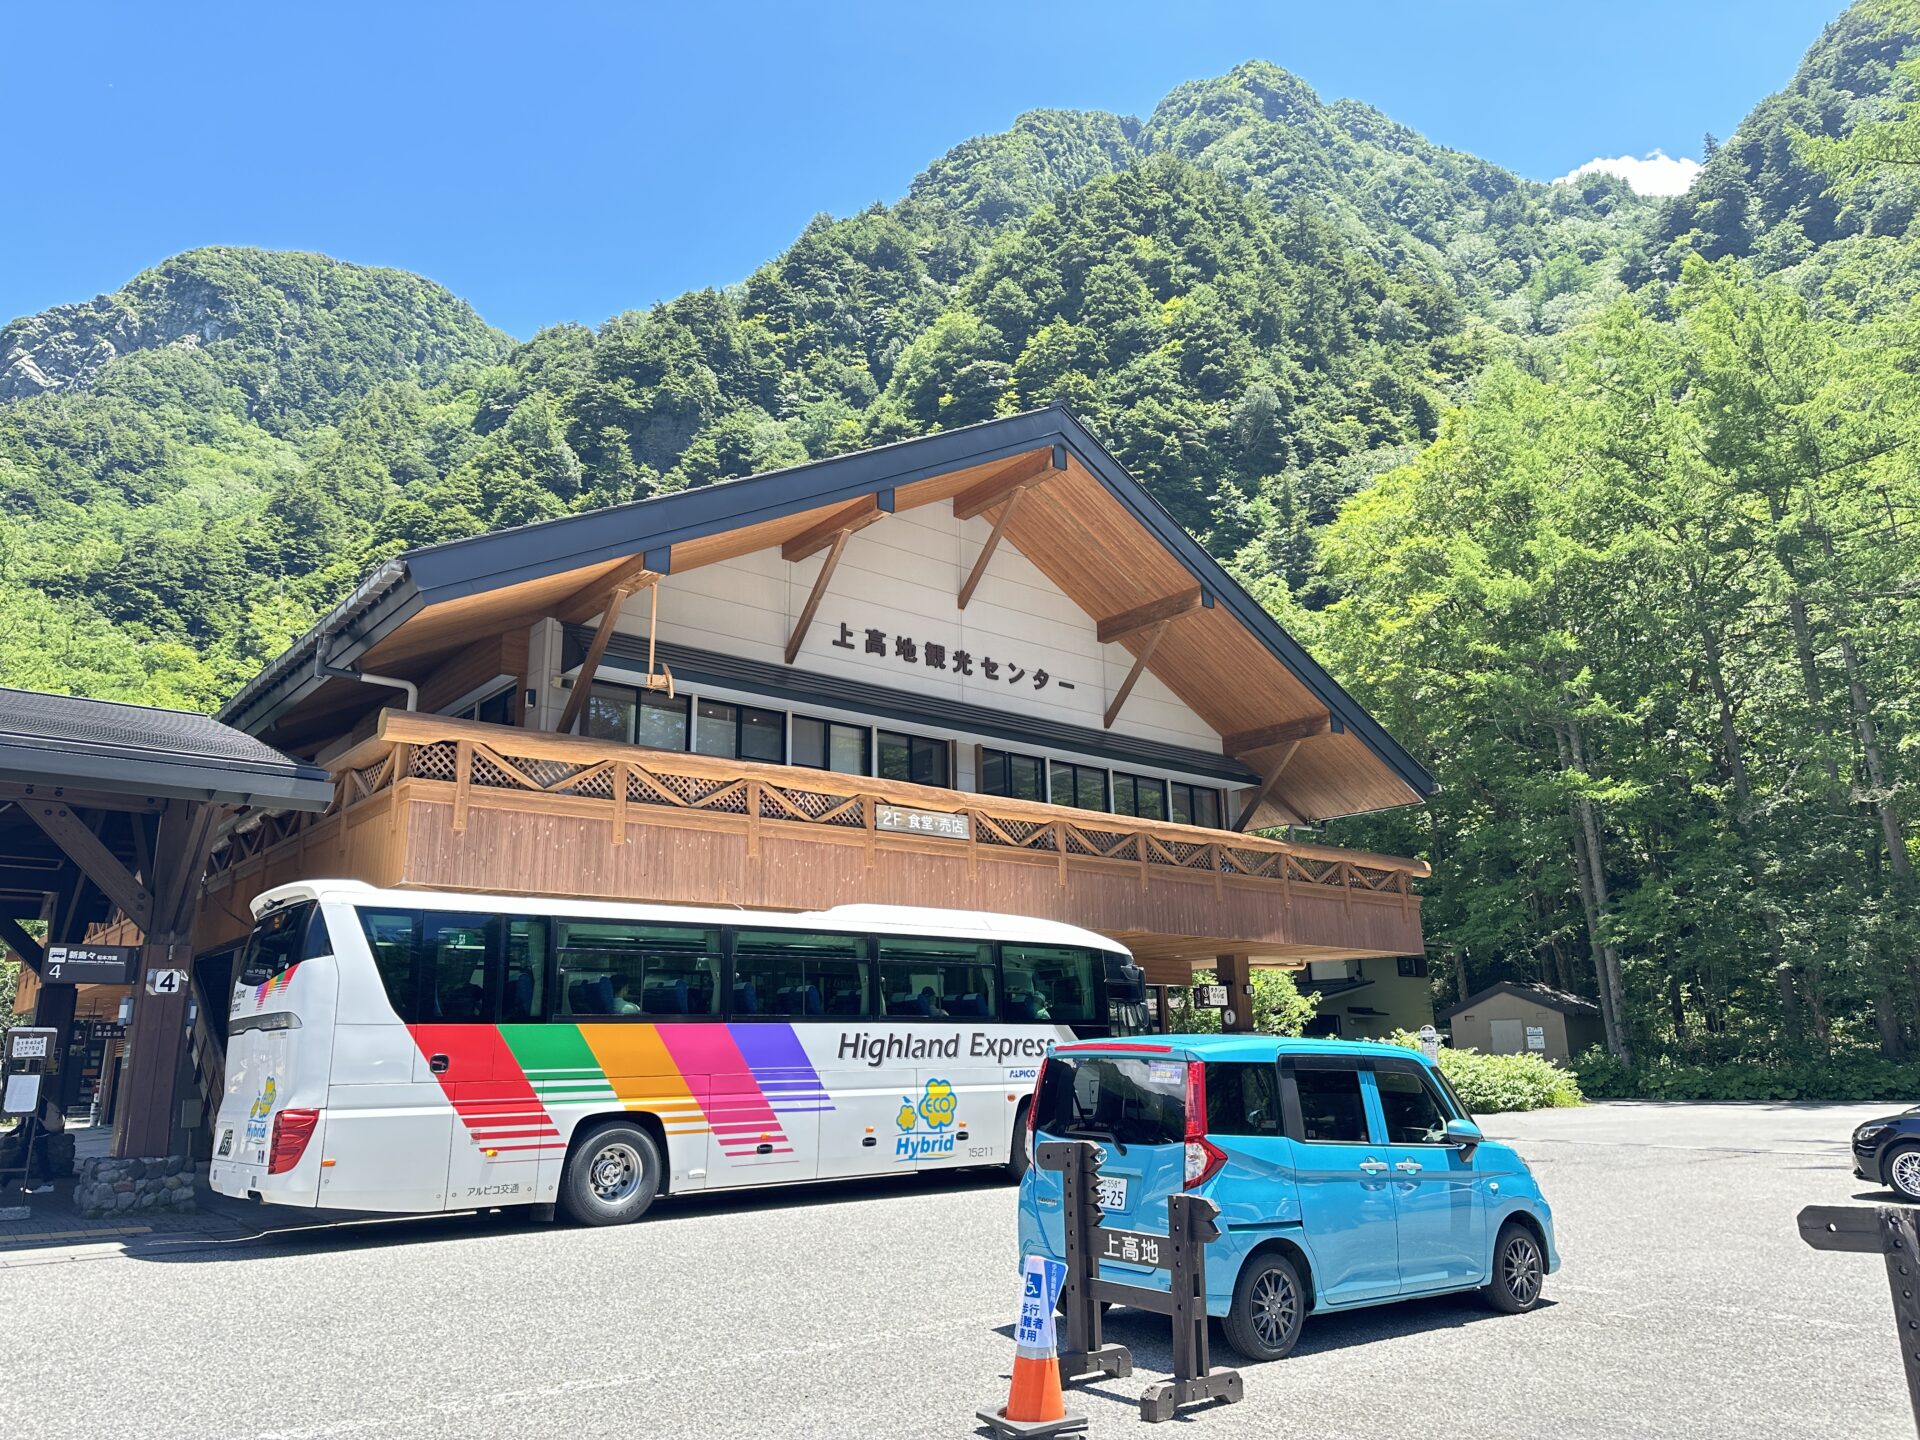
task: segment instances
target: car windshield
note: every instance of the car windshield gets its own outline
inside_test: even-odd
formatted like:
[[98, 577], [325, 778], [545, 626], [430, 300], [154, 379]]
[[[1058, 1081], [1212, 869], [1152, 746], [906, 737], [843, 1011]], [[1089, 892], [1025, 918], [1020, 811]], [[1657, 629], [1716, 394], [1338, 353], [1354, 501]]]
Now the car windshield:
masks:
[[1037, 1129], [1053, 1135], [1112, 1140], [1117, 1147], [1182, 1143], [1185, 1133], [1185, 1063], [1176, 1060], [1082, 1055], [1051, 1056], [1036, 1103]]

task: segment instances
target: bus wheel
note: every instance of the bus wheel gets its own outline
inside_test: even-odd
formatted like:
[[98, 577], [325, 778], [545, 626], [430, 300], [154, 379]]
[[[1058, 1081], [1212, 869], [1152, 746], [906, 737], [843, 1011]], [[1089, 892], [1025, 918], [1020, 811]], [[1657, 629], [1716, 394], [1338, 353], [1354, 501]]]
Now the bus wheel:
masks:
[[569, 1217], [580, 1224], [599, 1226], [625, 1223], [639, 1218], [650, 1206], [660, 1188], [661, 1160], [657, 1144], [645, 1130], [628, 1122], [614, 1121], [595, 1128], [577, 1141], [566, 1161], [559, 1187], [559, 1203]]

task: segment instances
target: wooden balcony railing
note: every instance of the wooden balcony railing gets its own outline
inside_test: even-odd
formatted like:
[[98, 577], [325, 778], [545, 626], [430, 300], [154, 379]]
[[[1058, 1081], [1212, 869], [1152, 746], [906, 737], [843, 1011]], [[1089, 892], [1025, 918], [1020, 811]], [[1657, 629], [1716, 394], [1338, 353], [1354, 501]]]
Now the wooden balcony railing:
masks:
[[[876, 849], [909, 848], [981, 858], [1019, 855], [1052, 862], [1061, 885], [1066, 884], [1070, 866], [1130, 867], [1144, 890], [1152, 876], [1182, 875], [1215, 884], [1268, 881], [1284, 892], [1299, 886], [1411, 904], [1411, 881], [1429, 873], [1425, 862], [859, 776], [667, 751], [406, 712], [386, 711], [374, 735], [331, 763], [338, 787], [333, 811], [310, 822], [276, 821], [233, 839], [220, 861], [225, 866], [297, 837], [300, 829], [349, 815], [403, 785], [414, 795], [451, 804], [453, 831], [465, 832], [474, 807], [547, 809], [537, 796], [580, 814], [583, 804], [611, 821], [613, 844], [625, 844], [638, 828], [657, 822], [745, 831], [748, 856], [757, 855], [763, 834], [802, 831], [868, 847], [869, 864]], [[884, 828], [888, 807], [965, 819], [957, 836], [934, 830]]]

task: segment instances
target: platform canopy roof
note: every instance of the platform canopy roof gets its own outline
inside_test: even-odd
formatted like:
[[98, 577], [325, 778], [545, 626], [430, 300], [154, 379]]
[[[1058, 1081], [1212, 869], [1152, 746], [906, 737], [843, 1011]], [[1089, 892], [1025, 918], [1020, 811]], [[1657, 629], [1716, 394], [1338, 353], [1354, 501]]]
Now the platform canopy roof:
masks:
[[180, 818], [189, 811], [206, 813], [193, 843], [203, 844], [214, 813], [228, 809], [323, 810], [334, 793], [328, 772], [282, 754], [259, 740], [203, 714], [0, 688], [0, 938], [33, 962], [38, 949], [18, 928], [19, 920], [52, 918], [62, 936], [75, 936], [84, 925], [107, 919], [114, 907], [144, 922], [157, 874], [166, 874]]
[[347, 730], [373, 706], [391, 704], [393, 693], [342, 678], [360, 672], [417, 679], [476, 638], [552, 616], [573, 624], [596, 618], [612, 590], [638, 573], [666, 577], [773, 546], [810, 554], [809, 539], [923, 505], [943, 504], [1002, 526], [1004, 539], [1100, 624], [1101, 637], [1148, 658], [1147, 667], [1221, 737], [1221, 749], [1267, 781], [1253, 824], [1301, 823], [1420, 802], [1437, 787], [1431, 776], [1265, 611], [1067, 411], [1053, 407], [764, 474], [405, 552], [381, 568], [248, 685], [220, 712], [222, 721], [292, 751], [310, 751]]

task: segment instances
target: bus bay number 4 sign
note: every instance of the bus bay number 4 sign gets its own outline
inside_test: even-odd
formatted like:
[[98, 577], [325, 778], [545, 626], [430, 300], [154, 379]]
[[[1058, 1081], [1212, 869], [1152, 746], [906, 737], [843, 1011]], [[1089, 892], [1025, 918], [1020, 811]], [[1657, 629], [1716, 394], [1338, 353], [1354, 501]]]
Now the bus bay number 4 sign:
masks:
[[158, 968], [147, 971], [145, 985], [147, 994], [158, 996], [169, 996], [184, 993], [188, 976], [183, 968]]

